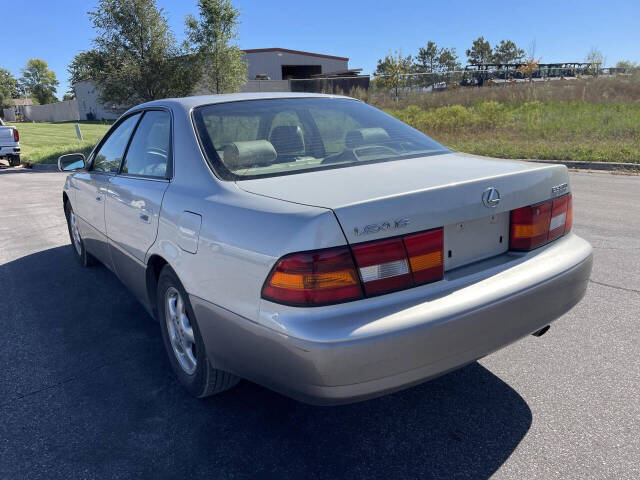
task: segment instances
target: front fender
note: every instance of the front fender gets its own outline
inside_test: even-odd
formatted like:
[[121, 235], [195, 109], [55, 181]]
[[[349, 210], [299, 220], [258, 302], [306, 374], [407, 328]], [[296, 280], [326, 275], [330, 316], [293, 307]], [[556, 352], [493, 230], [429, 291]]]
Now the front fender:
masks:
[[65, 180], [65, 183], [63, 187], [63, 202], [65, 193], [71, 203], [72, 207], [75, 203], [76, 197], [76, 190], [73, 185], [73, 175], [68, 175]]

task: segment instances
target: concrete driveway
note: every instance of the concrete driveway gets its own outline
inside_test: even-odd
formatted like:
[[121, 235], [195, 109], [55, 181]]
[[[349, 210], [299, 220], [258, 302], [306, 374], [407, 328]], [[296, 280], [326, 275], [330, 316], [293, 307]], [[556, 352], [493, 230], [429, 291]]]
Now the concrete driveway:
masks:
[[105, 267], [82, 270], [72, 256], [61, 206], [62, 174], [4, 168], [0, 172], [0, 479], [109, 478], [487, 478], [640, 478], [640, 177], [572, 172], [576, 231], [595, 246], [595, 266], [588, 292], [582, 303], [554, 324], [547, 336], [527, 338], [463, 369], [417, 387], [382, 398], [348, 406], [321, 408], [302, 404], [245, 381], [229, 393], [202, 401], [190, 398], [170, 373], [157, 325]]

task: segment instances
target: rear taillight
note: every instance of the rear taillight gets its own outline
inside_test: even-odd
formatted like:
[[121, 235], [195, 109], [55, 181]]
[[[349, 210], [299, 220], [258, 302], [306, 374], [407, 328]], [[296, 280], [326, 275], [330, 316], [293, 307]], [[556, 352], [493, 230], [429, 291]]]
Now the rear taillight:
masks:
[[19, 142], [19, 134], [18, 130], [14, 128], [13, 131], [13, 137], [15, 142]]
[[410, 235], [403, 237], [355, 245], [352, 248], [364, 287], [365, 295], [376, 295], [410, 287], [443, 279], [443, 228]]
[[359, 244], [351, 247], [341, 247], [287, 255], [279, 260], [266, 281], [262, 291], [262, 297], [278, 303], [295, 306], [318, 306], [358, 299], [364, 296], [372, 296], [440, 280], [444, 276], [443, 259], [443, 228], [437, 229], [401, 237]]
[[403, 237], [406, 248], [413, 277], [414, 284], [421, 284], [436, 281], [442, 278], [444, 273], [443, 252], [444, 245], [443, 238], [443, 228], [438, 229]]
[[551, 219], [551, 202], [547, 202], [540, 204], [521, 208], [511, 211], [511, 241], [510, 245], [512, 250], [529, 250], [546, 243], [548, 235], [550, 219]]
[[510, 232], [510, 249], [525, 251], [534, 249], [568, 232], [572, 225], [572, 208], [571, 193], [553, 200], [531, 206], [524, 207], [511, 211]]
[[297, 253], [285, 256], [279, 260], [269, 276], [263, 288], [262, 294], [263, 298], [279, 303], [294, 306], [313, 306], [337, 303], [362, 297], [362, 291], [359, 279], [348, 247], [339, 247], [309, 252]]
[[360, 272], [366, 295], [373, 295], [409, 287], [412, 281], [407, 260], [407, 255], [401, 238], [396, 239], [377, 241], [353, 246], [352, 249]]

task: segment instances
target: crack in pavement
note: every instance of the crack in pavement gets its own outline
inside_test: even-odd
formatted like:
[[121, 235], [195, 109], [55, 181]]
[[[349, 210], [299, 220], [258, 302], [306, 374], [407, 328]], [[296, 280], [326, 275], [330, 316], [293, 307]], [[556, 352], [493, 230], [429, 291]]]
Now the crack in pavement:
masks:
[[86, 370], [81, 371], [74, 375], [66, 378], [53, 384], [45, 386], [41, 388], [26, 393], [14, 392], [15, 397], [11, 398], [5, 402], [0, 402], [0, 407], [8, 404], [15, 400], [19, 400], [53, 389], [57, 388], [67, 383], [87, 377], [90, 374], [103, 368], [118, 364], [118, 363], [127, 362], [131, 360], [134, 360], [147, 354], [147, 352], [139, 354], [128, 356], [115, 361], [107, 362]]
[[589, 281], [592, 283], [624, 291], [640, 294], [640, 290], [632, 289], [618, 286], [597, 281], [590, 279]]

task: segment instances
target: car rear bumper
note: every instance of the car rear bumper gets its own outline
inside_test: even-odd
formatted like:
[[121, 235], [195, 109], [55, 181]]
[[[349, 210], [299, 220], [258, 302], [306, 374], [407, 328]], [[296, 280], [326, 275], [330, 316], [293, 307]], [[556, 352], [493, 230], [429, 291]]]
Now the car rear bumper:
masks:
[[0, 146], [0, 156], [15, 155], [20, 155], [20, 147], [17, 143], [16, 145], [2, 146]]
[[540, 329], [571, 309], [584, 296], [592, 266], [592, 248], [587, 242], [572, 234], [538, 250], [524, 254], [507, 254], [447, 273], [443, 282], [384, 296], [322, 309], [285, 309], [280, 313], [268, 312], [274, 327], [254, 322], [194, 296], [191, 300], [209, 355], [214, 365], [293, 397], [313, 404], [337, 404], [362, 400], [417, 384], [467, 364]]

